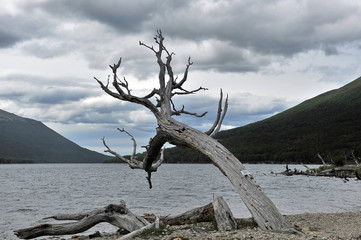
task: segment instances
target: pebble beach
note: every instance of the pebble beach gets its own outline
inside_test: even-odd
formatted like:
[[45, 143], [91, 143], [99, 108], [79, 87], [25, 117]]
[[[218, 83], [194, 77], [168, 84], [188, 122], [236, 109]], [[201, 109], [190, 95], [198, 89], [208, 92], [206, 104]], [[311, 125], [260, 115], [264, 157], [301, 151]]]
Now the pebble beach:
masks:
[[[361, 212], [347, 212], [345, 213], [309, 213], [285, 216], [286, 218], [300, 230], [303, 234], [289, 234], [265, 231], [253, 226], [244, 226], [235, 231], [216, 231], [212, 223], [201, 223], [177, 226], [166, 226], [165, 228], [154, 231], [150, 231], [144, 234], [134, 238], [134, 240], [148, 239], [153, 240], [239, 240], [243, 239], [256, 240], [304, 240], [354, 240], [361, 239]], [[110, 235], [102, 234], [102, 237], [90, 238], [96, 240], [115, 240], [121, 237], [121, 234], [112, 234]], [[67, 240], [79, 239], [84, 240], [91, 239], [87, 236], [81, 236], [77, 235]]]

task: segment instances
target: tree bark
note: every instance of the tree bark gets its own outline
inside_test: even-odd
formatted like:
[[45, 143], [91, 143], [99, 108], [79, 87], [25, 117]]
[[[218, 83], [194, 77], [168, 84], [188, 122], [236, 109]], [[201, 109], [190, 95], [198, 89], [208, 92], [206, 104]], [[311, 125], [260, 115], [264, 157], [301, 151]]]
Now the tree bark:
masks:
[[89, 229], [99, 223], [103, 222], [107, 222], [115, 226], [126, 230], [131, 232], [135, 230], [139, 229], [149, 224], [145, 219], [134, 214], [125, 207], [125, 204], [115, 205], [111, 204], [105, 207], [88, 213], [72, 214], [60, 214], [55, 216], [49, 217], [58, 220], [79, 220], [75, 222], [59, 224], [44, 224], [28, 228], [16, 230], [14, 232], [17, 237], [23, 239], [29, 239], [38, 237], [43, 236], [52, 235], [50, 236], [59, 235], [69, 235], [78, 233], [83, 232]]
[[236, 230], [237, 228], [237, 223], [230, 209], [224, 199], [220, 196], [214, 196], [213, 198], [213, 202], [214, 214], [217, 225], [218, 230], [221, 231], [229, 231]]
[[117, 239], [118, 240], [130, 240], [134, 238], [136, 236], [140, 234], [149, 229], [155, 228], [159, 228], [159, 218], [157, 217], [154, 223], [149, 224], [141, 228], [131, 232]]
[[264, 193], [258, 184], [256, 184], [252, 176], [245, 168], [241, 162], [227, 149], [217, 141], [204, 133], [181, 123], [171, 118], [159, 118], [158, 121], [159, 128], [166, 134], [172, 144], [173, 141], [177, 146], [181, 144], [194, 149], [204, 154], [210, 158], [215, 166], [227, 177], [232, 184], [251, 213], [255, 221], [261, 229], [283, 232], [297, 232], [297, 230], [282, 216], [273, 203]]
[[171, 225], [180, 225], [196, 223], [201, 222], [210, 222], [213, 220], [214, 216], [214, 211], [212, 203], [210, 203], [206, 205], [201, 207], [195, 208], [181, 214], [174, 216], [170, 216], [162, 218], [161, 219], [164, 224]]

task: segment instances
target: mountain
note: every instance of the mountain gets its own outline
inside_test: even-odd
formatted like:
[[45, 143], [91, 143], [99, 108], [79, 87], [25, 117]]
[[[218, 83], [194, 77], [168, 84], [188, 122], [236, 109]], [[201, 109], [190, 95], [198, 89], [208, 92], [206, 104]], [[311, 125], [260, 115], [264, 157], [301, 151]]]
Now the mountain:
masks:
[[109, 158], [108, 156], [83, 148], [72, 142], [49, 128], [39, 121], [31, 119], [20, 117], [14, 114], [1, 110], [0, 111], [0, 161], [7, 162], [24, 162], [47, 163], [100, 163]]
[[[329, 162], [333, 158], [351, 158], [351, 153], [354, 149], [354, 154], [361, 157], [361, 77], [338, 89], [327, 92], [306, 101], [294, 107], [267, 119], [244, 126], [220, 132], [215, 138], [227, 147], [242, 163], [322, 163], [317, 156], [318, 153]], [[178, 149], [174, 148], [168, 151], [168, 161], [184, 162], [190, 160], [194, 153], [188, 150], [184, 151], [180, 154]], [[206, 159], [198, 154], [194, 154], [194, 159], [198, 159], [197, 162], [207, 162]]]

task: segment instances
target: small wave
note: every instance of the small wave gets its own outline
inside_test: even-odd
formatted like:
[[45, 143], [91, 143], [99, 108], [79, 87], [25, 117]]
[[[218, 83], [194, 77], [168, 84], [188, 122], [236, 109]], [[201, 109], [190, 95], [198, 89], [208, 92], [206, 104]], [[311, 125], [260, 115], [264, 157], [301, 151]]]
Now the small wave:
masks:
[[29, 212], [36, 211], [36, 210], [24, 208], [19, 209], [10, 211], [8, 212]]

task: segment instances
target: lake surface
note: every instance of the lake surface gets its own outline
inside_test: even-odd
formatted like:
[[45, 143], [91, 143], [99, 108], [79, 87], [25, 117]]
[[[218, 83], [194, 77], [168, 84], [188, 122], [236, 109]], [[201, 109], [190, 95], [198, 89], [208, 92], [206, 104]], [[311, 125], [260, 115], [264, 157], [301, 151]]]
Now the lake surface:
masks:
[[[164, 164], [152, 175], [153, 189], [149, 189], [145, 172], [140, 170], [133, 170], [124, 164], [17, 164], [12, 165], [0, 165], [0, 239], [9, 240], [17, 239], [12, 230], [57, 221], [41, 220], [58, 213], [72, 213], [86, 211], [105, 206], [111, 203], [118, 203], [121, 199], [125, 200], [129, 209], [137, 214], [150, 213], [161, 215], [174, 215], [211, 202], [213, 194], [222, 195], [227, 202], [236, 217], [247, 217], [251, 216], [228, 181], [215, 166], [206, 164]], [[345, 183], [342, 179], [321, 177], [294, 176], [290, 177], [272, 174], [285, 170], [284, 165], [246, 165], [246, 168], [251, 172], [257, 182], [276, 205], [282, 214], [293, 214], [309, 212], [332, 212], [361, 211], [361, 182], [353, 179]], [[86, 232], [93, 233], [98, 230], [102, 232], [116, 232], [115, 228], [104, 222]], [[291, 168], [305, 169], [300, 165], [292, 165]], [[45, 236], [38, 239], [50, 239]]]

